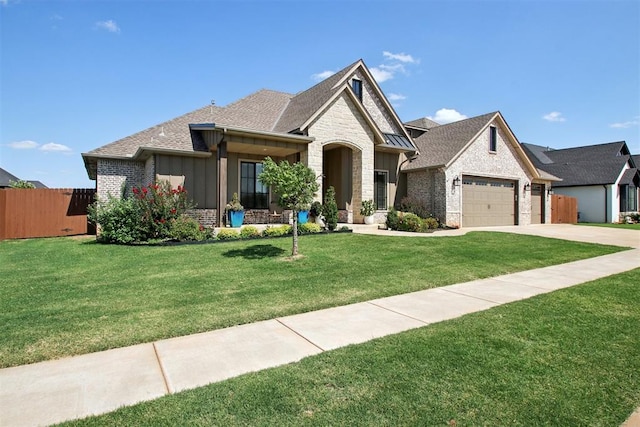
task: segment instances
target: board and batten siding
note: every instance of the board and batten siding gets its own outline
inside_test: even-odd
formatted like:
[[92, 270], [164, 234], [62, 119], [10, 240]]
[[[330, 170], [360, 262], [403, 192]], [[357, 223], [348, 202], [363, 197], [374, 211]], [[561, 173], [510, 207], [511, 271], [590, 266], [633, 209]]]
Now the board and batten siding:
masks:
[[[387, 171], [388, 175], [387, 192], [387, 204], [389, 206], [398, 204], [401, 200], [396, 200], [396, 196], [400, 197], [400, 193], [398, 192], [399, 176], [399, 162], [406, 157], [398, 153], [376, 152], [374, 159], [374, 170], [381, 171]], [[386, 210], [388, 206], [383, 207], [378, 207], [379, 210]]]
[[201, 158], [181, 156], [156, 155], [155, 164], [156, 174], [163, 175], [185, 176], [184, 186], [190, 199], [194, 201], [199, 209], [211, 209], [216, 208], [216, 189], [217, 169], [215, 156], [205, 158]]

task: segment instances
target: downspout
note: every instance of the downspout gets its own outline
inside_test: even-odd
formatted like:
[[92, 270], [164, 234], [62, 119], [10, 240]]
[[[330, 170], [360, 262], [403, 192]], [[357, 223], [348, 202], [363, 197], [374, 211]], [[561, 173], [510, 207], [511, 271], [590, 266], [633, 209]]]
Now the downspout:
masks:
[[608, 223], [608, 208], [607, 204], [608, 200], [607, 193], [607, 186], [605, 185], [603, 185], [605, 198], [604, 203], [605, 223]]

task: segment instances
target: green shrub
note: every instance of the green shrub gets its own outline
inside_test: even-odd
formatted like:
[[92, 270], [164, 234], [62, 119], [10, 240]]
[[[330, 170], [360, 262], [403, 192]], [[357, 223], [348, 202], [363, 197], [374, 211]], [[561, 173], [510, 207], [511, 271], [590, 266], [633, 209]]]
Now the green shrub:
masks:
[[289, 225], [285, 224], [283, 225], [271, 227], [267, 227], [263, 232], [262, 235], [265, 237], [276, 237], [288, 235], [292, 233], [292, 227]]
[[322, 227], [319, 224], [307, 222], [298, 226], [298, 232], [301, 234], [310, 234], [319, 233], [322, 231]]
[[417, 199], [416, 198], [407, 196], [402, 199], [400, 203], [400, 210], [403, 212], [407, 212], [412, 213], [423, 219], [429, 218], [431, 215], [424, 204]]
[[360, 210], [360, 214], [364, 216], [370, 216], [374, 214], [376, 209], [376, 206], [373, 200], [363, 200], [362, 202], [362, 206]]
[[398, 226], [398, 231], [420, 232], [426, 229], [422, 219], [414, 213], [404, 213], [399, 217]]
[[146, 239], [147, 233], [146, 227], [141, 220], [141, 213], [139, 204], [133, 199], [126, 198], [120, 199], [109, 196], [106, 201], [97, 201], [88, 207], [88, 218], [91, 223], [99, 225], [99, 233], [97, 237], [97, 241], [107, 243], [128, 244]]
[[36, 188], [34, 184], [28, 181], [22, 180], [15, 181], [11, 180], [9, 180], [9, 186], [10, 188], [21, 189], [34, 189]]
[[236, 240], [240, 239], [240, 233], [235, 229], [225, 228], [221, 228], [223, 229], [220, 229], [216, 236], [218, 240], [226, 241], [227, 240]]
[[386, 225], [389, 230], [397, 230], [398, 228], [398, 224], [399, 218], [398, 213], [395, 208], [391, 207], [388, 212], [387, 214], [386, 221]]
[[433, 217], [431, 217], [424, 219], [424, 223], [427, 227], [429, 229], [435, 229], [439, 228], [440, 225], [438, 220], [437, 219]]
[[344, 226], [340, 227], [339, 231], [350, 231], [351, 229], [347, 226]]
[[169, 238], [180, 241], [201, 241], [215, 238], [213, 229], [204, 227], [196, 220], [190, 217], [184, 215], [171, 221], [169, 232]]
[[327, 190], [324, 201], [322, 212], [325, 218], [325, 222], [328, 229], [332, 231], [336, 229], [338, 221], [338, 210], [335, 198], [335, 190], [333, 186], [330, 186]]
[[249, 238], [253, 238], [261, 236], [259, 231], [255, 226], [251, 225], [247, 225], [247, 226], [242, 227], [240, 233], [240, 237], [244, 239]]
[[311, 205], [309, 212], [312, 217], [316, 218], [322, 214], [322, 204], [318, 201], [314, 201]]

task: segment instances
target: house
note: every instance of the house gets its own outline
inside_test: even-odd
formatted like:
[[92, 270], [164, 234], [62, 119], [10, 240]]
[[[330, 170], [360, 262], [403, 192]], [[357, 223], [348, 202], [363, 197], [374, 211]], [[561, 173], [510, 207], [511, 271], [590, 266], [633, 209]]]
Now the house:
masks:
[[555, 150], [550, 148], [532, 144], [523, 144], [524, 149], [537, 167], [562, 179], [562, 181], [552, 183], [554, 193], [578, 198], [579, 222], [619, 222], [626, 213], [638, 212], [638, 202], [640, 182], [640, 175], [637, 168], [637, 156], [631, 156], [625, 141], [609, 143]]
[[555, 177], [535, 168], [501, 114], [496, 112], [445, 125], [423, 118], [403, 124], [361, 59], [319, 83], [297, 95], [263, 89], [224, 107], [210, 105], [98, 148], [82, 155], [90, 178], [96, 180], [98, 198], [104, 199], [163, 178], [175, 185], [183, 185], [197, 204], [198, 220], [207, 225], [222, 223], [224, 207], [234, 193], [238, 193], [246, 212], [246, 222], [268, 222], [272, 212], [281, 210], [277, 205], [278, 197], [258, 181], [263, 159], [268, 155], [275, 160], [301, 161], [317, 173], [323, 195], [329, 186], [335, 187], [340, 222], [361, 222], [360, 208], [363, 200], [373, 200], [378, 209], [376, 217], [381, 222], [389, 206], [397, 206], [404, 196], [414, 197], [426, 205], [440, 221], [454, 227], [550, 223], [549, 189]]
[[167, 179], [176, 184], [182, 184], [197, 204], [199, 220], [205, 224], [221, 224], [225, 206], [233, 193], [238, 193], [245, 209], [247, 222], [267, 222], [270, 213], [277, 209], [277, 196], [258, 181], [263, 159], [268, 155], [275, 160], [301, 161], [317, 173], [323, 194], [329, 186], [334, 186], [342, 222], [361, 222], [360, 208], [363, 200], [374, 200], [382, 215], [388, 206], [397, 203], [400, 166], [416, 154], [416, 148], [401, 121], [362, 60], [359, 60], [302, 93], [292, 94], [269, 90], [261, 90], [224, 107], [210, 105], [93, 150], [82, 154], [89, 177], [96, 180], [98, 198], [104, 199], [111, 195], [116, 197], [133, 186], [147, 185], [157, 179]]
[[551, 215], [549, 189], [556, 177], [537, 169], [527, 156], [500, 112], [494, 112], [442, 125], [425, 118], [405, 123], [420, 154], [403, 165], [402, 172], [406, 177], [406, 195], [422, 202], [439, 219], [454, 227], [517, 225], [525, 225], [533, 223], [550, 223]]
[[[11, 183], [20, 181], [20, 178], [19, 178], [0, 167], [0, 188], [7, 188], [11, 187]], [[40, 181], [30, 180], [26, 181], [34, 185], [35, 188], [49, 188]]]

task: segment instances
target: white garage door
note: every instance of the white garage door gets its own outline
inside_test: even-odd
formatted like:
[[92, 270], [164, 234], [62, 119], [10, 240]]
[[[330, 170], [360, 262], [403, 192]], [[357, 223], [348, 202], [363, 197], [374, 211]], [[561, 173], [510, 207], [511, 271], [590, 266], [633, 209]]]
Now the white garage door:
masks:
[[469, 227], [492, 226], [512, 225], [516, 224], [515, 182], [513, 181], [479, 177], [463, 176], [462, 195], [462, 227]]

